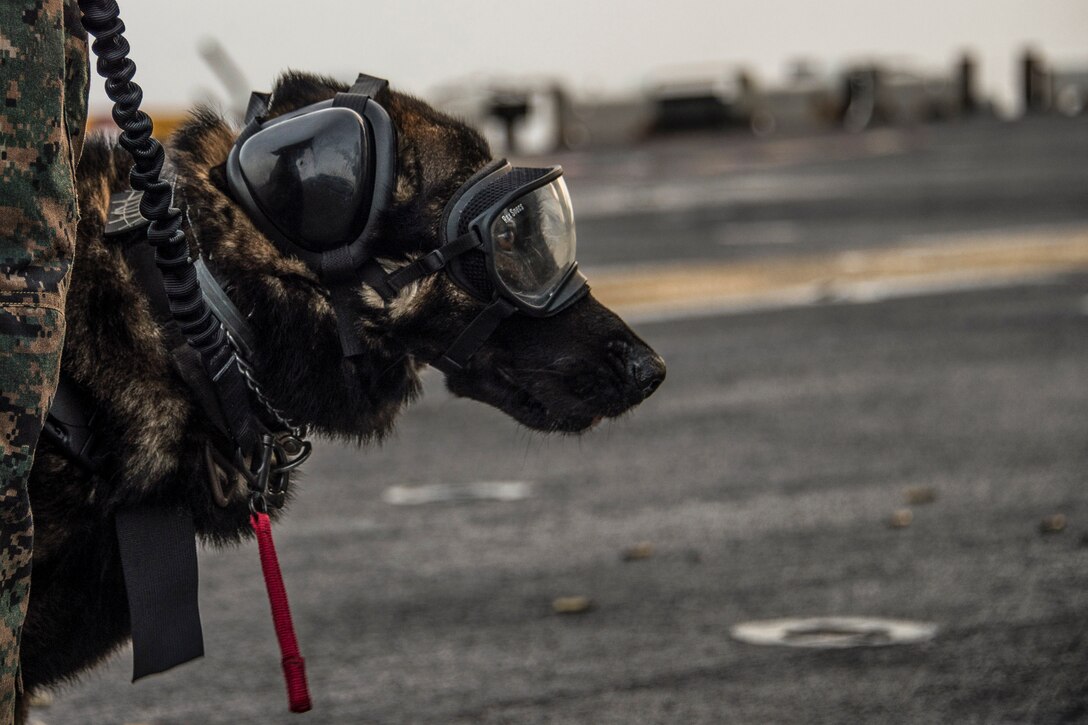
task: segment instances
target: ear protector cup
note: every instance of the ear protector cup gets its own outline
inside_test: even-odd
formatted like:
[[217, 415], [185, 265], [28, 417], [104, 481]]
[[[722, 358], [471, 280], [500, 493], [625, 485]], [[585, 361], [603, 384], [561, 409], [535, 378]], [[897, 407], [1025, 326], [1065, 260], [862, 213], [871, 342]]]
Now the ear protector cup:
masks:
[[374, 187], [373, 140], [366, 124], [354, 111], [346, 108], [327, 108], [286, 120], [257, 132], [242, 145], [237, 157], [237, 167], [244, 182], [266, 221], [295, 244], [311, 252], [328, 251], [358, 237], [365, 227], [369, 215]]
[[237, 139], [226, 164], [228, 188], [258, 227], [286, 253], [300, 258], [320, 274], [333, 263], [338, 267], [355, 267], [372, 256], [366, 246], [377, 220], [391, 202], [396, 180], [396, 131], [387, 113], [371, 96], [350, 92], [264, 122], [252, 121]]

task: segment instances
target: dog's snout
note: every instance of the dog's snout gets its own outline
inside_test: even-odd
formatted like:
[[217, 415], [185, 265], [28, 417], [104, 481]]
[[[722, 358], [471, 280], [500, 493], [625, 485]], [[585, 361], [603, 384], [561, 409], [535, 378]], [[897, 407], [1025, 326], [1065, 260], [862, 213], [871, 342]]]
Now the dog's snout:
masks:
[[650, 396], [661, 384], [665, 378], [666, 370], [663, 359], [651, 350], [647, 350], [645, 355], [637, 356], [632, 356], [628, 363], [628, 367], [632, 379], [640, 391], [644, 399]]
[[622, 369], [627, 382], [644, 399], [650, 396], [661, 384], [665, 380], [666, 370], [663, 359], [651, 349], [643, 345], [632, 345], [626, 342], [610, 344], [611, 351]]

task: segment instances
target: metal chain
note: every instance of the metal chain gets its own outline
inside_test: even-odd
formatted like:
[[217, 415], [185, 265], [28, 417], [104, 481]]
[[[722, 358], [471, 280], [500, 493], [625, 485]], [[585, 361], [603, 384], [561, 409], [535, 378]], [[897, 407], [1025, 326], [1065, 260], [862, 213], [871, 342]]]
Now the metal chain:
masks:
[[[246, 360], [239, 344], [219, 320], [219, 327], [222, 331], [234, 353], [233, 357], [247, 387], [268, 416], [277, 423], [282, 431], [288, 431], [300, 439], [305, 438], [307, 432], [304, 426], [296, 425], [285, 413], [275, 406], [258, 381], [252, 367]], [[199, 237], [189, 215], [188, 204], [185, 204], [184, 214], [186, 222], [199, 246]], [[171, 178], [171, 183], [176, 183], [176, 175]]]
[[253, 369], [240, 353], [237, 344], [229, 333], [223, 330], [235, 351], [234, 360], [245, 381], [247, 387], [268, 415], [272, 419], [285, 430], [290, 431], [297, 437], [302, 438], [306, 436], [305, 426], [298, 426], [281, 410], [274, 405], [255, 376]]

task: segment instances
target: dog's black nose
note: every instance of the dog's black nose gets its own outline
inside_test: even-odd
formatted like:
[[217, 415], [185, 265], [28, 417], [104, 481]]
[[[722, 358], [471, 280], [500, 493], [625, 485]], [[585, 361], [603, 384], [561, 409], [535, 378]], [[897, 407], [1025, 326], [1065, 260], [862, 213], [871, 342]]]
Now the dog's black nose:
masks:
[[650, 396], [661, 384], [665, 380], [666, 370], [663, 359], [651, 350], [647, 350], [646, 355], [634, 357], [628, 364], [630, 372], [644, 399]]
[[640, 400], [647, 398], [656, 390], [665, 379], [666, 371], [663, 359], [647, 346], [641, 344], [635, 345], [624, 342], [610, 345], [611, 350], [621, 364], [628, 385], [640, 394]]

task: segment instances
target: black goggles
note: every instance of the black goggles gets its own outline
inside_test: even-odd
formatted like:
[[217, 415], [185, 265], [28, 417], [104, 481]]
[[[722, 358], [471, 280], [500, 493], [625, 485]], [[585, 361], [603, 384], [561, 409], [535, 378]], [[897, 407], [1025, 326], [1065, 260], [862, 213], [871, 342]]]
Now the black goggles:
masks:
[[549, 316], [564, 309], [581, 297], [588, 289], [586, 279], [577, 269], [575, 224], [572, 207], [560, 167], [542, 168], [513, 167], [503, 159], [487, 166], [466, 182], [447, 205], [443, 218], [441, 250], [458, 242], [470, 248], [449, 258], [447, 271], [453, 281], [476, 298], [488, 302], [503, 297], [520, 311], [533, 316]]
[[590, 289], [575, 260], [576, 240], [573, 212], [560, 167], [544, 168], [513, 167], [503, 159], [488, 165], [468, 180], [447, 204], [442, 219], [440, 247], [399, 270], [377, 277], [364, 266], [364, 277], [388, 301], [408, 284], [444, 269], [456, 284], [479, 300], [489, 303], [458, 337], [450, 347], [433, 365], [447, 374], [461, 370], [475, 352], [505, 318], [517, 311], [539, 318], [554, 315], [581, 299]]

